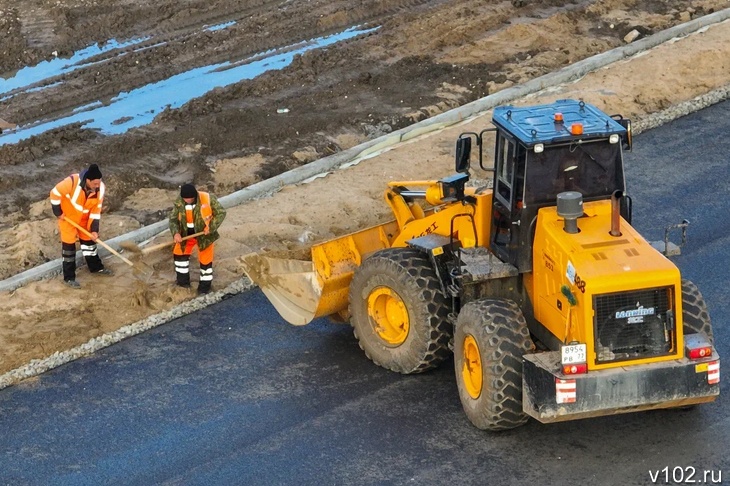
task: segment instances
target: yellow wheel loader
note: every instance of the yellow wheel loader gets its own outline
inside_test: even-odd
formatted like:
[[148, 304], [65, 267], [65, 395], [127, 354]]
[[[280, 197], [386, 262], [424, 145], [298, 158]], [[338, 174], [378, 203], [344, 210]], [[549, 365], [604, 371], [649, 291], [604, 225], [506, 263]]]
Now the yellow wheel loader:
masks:
[[[667, 240], [649, 243], [631, 225], [631, 199], [626, 193], [622, 152], [632, 147], [630, 121], [619, 115], [609, 116], [583, 101], [562, 100], [546, 105], [522, 107], [505, 106], [494, 109], [491, 129], [460, 135], [456, 145], [456, 174], [438, 181], [391, 182], [384, 193], [395, 220], [311, 247], [311, 261], [280, 260], [257, 254], [246, 259], [246, 271], [287, 321], [300, 326], [321, 315], [351, 323], [361, 348], [374, 363], [400, 373], [419, 373], [436, 367], [453, 353], [456, 379], [463, 408], [474, 426], [491, 431], [521, 426], [530, 416], [544, 423], [659, 408], [684, 407], [714, 400], [719, 394], [719, 362], [706, 305], [696, 286], [682, 278], [677, 267], [666, 257], [679, 249]], [[493, 188], [466, 187], [473, 141], [478, 146], [480, 167], [494, 172]], [[483, 147], [487, 133], [495, 138], [494, 167], [484, 167]]]

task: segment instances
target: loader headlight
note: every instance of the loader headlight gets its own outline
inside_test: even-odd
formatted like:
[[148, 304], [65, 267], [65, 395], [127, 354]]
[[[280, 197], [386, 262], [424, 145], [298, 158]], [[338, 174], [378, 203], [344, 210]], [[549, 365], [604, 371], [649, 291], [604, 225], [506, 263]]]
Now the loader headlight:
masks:
[[620, 138], [618, 134], [613, 134], [609, 136], [609, 141], [611, 144], [615, 144], [619, 142]]
[[534, 152], [537, 153], [542, 153], [544, 150], [544, 144], [536, 144], [534, 147]]

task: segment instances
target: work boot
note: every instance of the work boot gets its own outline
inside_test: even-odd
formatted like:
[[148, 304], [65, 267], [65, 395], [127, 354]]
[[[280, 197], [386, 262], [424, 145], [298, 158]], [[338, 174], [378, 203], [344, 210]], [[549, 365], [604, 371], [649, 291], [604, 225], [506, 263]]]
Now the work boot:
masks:
[[207, 294], [211, 292], [211, 286], [210, 282], [200, 282], [197, 291], [198, 295], [203, 295]]
[[109, 276], [113, 276], [114, 274], [114, 272], [110, 269], [105, 267], [95, 272], [92, 272], [93, 274]]
[[80, 289], [81, 286], [80, 285], [76, 280], [64, 280], [64, 284], [74, 289]]

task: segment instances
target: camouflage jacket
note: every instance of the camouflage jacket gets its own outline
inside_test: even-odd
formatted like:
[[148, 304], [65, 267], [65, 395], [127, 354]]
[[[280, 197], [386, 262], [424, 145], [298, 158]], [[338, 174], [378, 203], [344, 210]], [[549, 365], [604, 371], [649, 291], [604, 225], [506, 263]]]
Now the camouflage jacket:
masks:
[[[174, 203], [169, 215], [169, 228], [173, 236], [178, 232], [184, 237], [190, 234], [204, 231], [206, 226], [206, 222], [201, 211], [201, 201], [200, 192], [193, 211], [194, 222], [195, 230], [189, 232], [186, 223], [186, 218], [185, 201], [179, 196]], [[218, 230], [226, 215], [226, 211], [222, 206], [214, 195], [209, 194], [211, 210], [212, 210], [211, 218], [207, 223], [209, 230], [209, 234], [200, 236], [196, 238], [199, 250], [203, 250], [209, 246], [220, 237]]]

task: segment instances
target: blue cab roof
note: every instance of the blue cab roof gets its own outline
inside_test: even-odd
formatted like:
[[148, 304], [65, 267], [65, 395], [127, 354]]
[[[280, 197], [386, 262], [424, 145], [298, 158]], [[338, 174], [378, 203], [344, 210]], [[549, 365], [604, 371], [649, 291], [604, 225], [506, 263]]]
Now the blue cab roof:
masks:
[[[561, 140], [603, 138], [616, 133], [624, 135], [626, 131], [618, 122], [591, 104], [576, 100], [564, 99], [549, 104], [519, 107], [509, 105], [496, 107], [493, 112], [493, 124], [511, 134], [521, 142], [529, 147], [539, 143], [549, 143]], [[583, 127], [583, 134], [578, 136], [571, 135], [570, 128], [575, 123], [581, 123]], [[564, 122], [560, 123], [555, 121], [555, 113], [562, 113]]]

